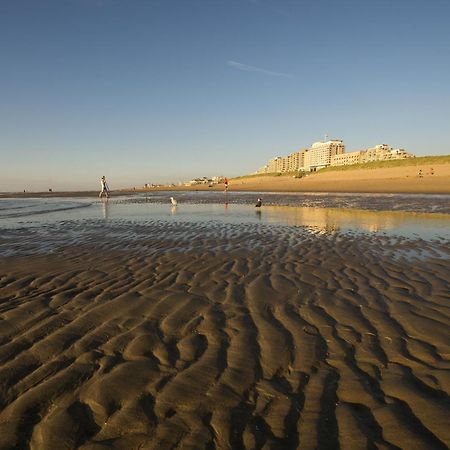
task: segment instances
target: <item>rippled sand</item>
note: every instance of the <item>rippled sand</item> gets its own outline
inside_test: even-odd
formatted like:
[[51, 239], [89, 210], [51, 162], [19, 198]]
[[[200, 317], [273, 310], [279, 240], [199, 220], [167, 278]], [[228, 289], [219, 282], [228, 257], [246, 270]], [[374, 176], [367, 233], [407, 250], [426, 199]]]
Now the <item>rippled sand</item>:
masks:
[[127, 223], [86, 228], [83, 238], [62, 244], [56, 239], [45, 254], [38, 245], [43, 236], [26, 230], [15, 230], [17, 250], [40, 248], [38, 254], [2, 258], [0, 265], [0, 448], [45, 449], [169, 449], [176, 448], [223, 449], [365, 449], [445, 449], [450, 443], [450, 342], [449, 337], [450, 247], [448, 239], [423, 240], [351, 233], [322, 233], [304, 228], [198, 223], [173, 224], [159, 221], [143, 225]]

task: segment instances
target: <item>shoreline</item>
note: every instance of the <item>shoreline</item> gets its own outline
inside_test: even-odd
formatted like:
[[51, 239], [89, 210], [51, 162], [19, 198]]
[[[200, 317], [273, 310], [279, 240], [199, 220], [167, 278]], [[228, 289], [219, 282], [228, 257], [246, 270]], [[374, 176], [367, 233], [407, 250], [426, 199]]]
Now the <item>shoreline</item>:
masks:
[[[382, 168], [327, 171], [314, 173], [302, 178], [294, 178], [288, 175], [270, 176], [253, 176], [233, 178], [229, 180], [228, 192], [273, 192], [306, 193], [330, 193], [417, 194], [422, 195], [433, 194], [450, 195], [450, 164], [441, 164], [439, 165], [420, 165]], [[160, 186], [152, 188], [126, 188], [116, 189], [111, 191], [112, 196], [125, 195], [131, 195], [138, 193], [165, 191], [224, 191], [224, 184], [211, 186], [205, 185], [181, 186]], [[24, 198], [37, 197], [41, 198], [64, 197], [98, 197], [98, 191], [82, 191], [34, 192], [0, 193], [0, 198]], [[418, 176], [418, 169], [422, 169], [423, 177]]]

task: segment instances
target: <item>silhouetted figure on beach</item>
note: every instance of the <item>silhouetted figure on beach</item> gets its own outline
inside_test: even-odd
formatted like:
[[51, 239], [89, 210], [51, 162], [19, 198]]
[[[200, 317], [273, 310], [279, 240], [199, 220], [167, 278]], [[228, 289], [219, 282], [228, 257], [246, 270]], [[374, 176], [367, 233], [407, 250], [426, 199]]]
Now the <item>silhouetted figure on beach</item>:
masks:
[[106, 198], [109, 198], [109, 188], [106, 181], [106, 177], [104, 176], [102, 176], [101, 181], [101, 190], [99, 194], [99, 198], [102, 198], [103, 194], [104, 194]]
[[260, 208], [262, 205], [262, 199], [260, 198], [259, 197], [255, 205], [256, 208]]

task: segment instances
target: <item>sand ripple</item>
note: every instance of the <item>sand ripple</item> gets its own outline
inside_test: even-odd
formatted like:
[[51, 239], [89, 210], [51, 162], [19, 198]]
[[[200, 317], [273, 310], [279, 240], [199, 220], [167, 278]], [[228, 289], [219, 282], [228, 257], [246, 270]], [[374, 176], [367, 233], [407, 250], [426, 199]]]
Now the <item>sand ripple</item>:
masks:
[[450, 347], [449, 334], [450, 266], [449, 243], [352, 235], [321, 235], [311, 230], [250, 226], [185, 224], [181, 227], [165, 223], [143, 226], [136, 223], [125, 231], [112, 227], [107, 235], [88, 230], [83, 241], [53, 244], [51, 253], [3, 258], [0, 264], [0, 448], [63, 449], [170, 449], [174, 448], [235, 449], [324, 449], [328, 448], [445, 449], [450, 443]]

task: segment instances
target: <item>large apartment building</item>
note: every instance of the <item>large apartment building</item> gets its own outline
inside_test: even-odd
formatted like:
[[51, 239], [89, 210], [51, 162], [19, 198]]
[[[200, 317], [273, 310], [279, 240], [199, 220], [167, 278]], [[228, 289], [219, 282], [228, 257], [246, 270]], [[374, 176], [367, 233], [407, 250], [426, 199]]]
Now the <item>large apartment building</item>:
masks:
[[294, 152], [285, 157], [279, 156], [268, 161], [266, 165], [259, 169], [256, 173], [313, 172], [329, 166], [340, 166], [384, 160], [389, 160], [409, 158], [415, 156], [402, 149], [394, 149], [386, 144], [380, 144], [368, 149], [346, 153], [344, 144], [342, 140], [329, 140], [325, 142], [316, 142], [312, 144], [310, 148]]
[[315, 171], [328, 166], [331, 164], [331, 159], [334, 155], [343, 153], [346, 150], [342, 140], [330, 140], [325, 142], [315, 142], [310, 148], [297, 151], [283, 157], [279, 156], [268, 161], [268, 163], [257, 171], [257, 173], [279, 173], [308, 171]]
[[308, 172], [315, 171], [322, 169], [331, 165], [331, 161], [334, 156], [345, 152], [345, 146], [342, 140], [331, 140], [324, 142], [317, 142], [313, 143], [309, 150], [305, 154], [305, 160], [303, 170]]

